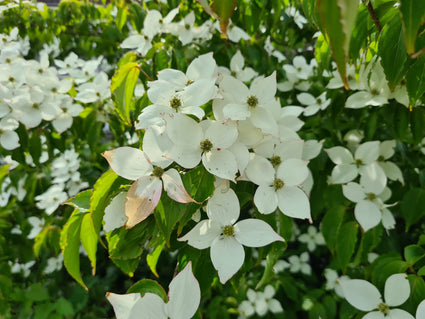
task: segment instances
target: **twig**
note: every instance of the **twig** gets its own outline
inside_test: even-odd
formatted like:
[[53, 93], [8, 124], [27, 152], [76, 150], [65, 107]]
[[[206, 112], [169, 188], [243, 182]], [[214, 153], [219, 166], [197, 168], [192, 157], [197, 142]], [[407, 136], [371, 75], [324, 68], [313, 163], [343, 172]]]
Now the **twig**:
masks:
[[382, 30], [382, 26], [378, 17], [375, 12], [371, 2], [370, 0], [362, 0], [363, 2], [366, 6], [373, 22], [377, 28], [380, 33]]

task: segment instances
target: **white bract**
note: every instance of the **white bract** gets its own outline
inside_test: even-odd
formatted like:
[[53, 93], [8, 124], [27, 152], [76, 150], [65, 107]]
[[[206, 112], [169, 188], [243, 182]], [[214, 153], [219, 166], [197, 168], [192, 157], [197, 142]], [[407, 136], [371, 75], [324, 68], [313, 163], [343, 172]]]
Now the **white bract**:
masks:
[[180, 114], [176, 114], [166, 119], [166, 131], [169, 138], [173, 144], [169, 157], [185, 168], [192, 168], [198, 165], [201, 160], [204, 167], [212, 174], [225, 179], [234, 180], [238, 169], [238, 164], [235, 154], [229, 148], [236, 142], [238, 135], [237, 127], [231, 121], [225, 122], [208, 120], [198, 123], [190, 117]]
[[263, 292], [259, 291], [255, 291], [249, 287], [247, 294], [248, 300], [242, 301], [238, 308], [240, 314], [238, 319], [241, 319], [249, 317], [256, 313], [262, 317], [270, 311], [271, 312], [276, 314], [284, 311], [278, 299], [272, 298], [275, 294], [275, 290], [273, 286], [267, 285]]
[[240, 268], [243, 265], [245, 254], [243, 246], [252, 247], [260, 247], [265, 246], [275, 241], [284, 241], [284, 239], [275, 232], [272, 227], [262, 220], [256, 219], [246, 219], [238, 222], [240, 208], [238, 199], [234, 191], [224, 184], [216, 189], [213, 195], [208, 202], [206, 209], [209, 219], [201, 221], [190, 231], [184, 236], [178, 239], [181, 241], [188, 241], [188, 244], [198, 249], [205, 249], [211, 246], [210, 253], [211, 259], [214, 267], [218, 272], [221, 284], [227, 282]]
[[296, 158], [279, 159], [280, 164], [275, 171], [273, 164], [274, 157], [271, 162], [264, 157], [254, 154], [245, 170], [246, 176], [255, 184], [259, 185], [254, 196], [254, 202], [260, 213], [269, 214], [274, 212], [278, 206], [282, 213], [290, 217], [311, 220], [309, 199], [305, 193], [299, 187], [307, 178], [309, 174], [307, 166], [307, 162]]
[[325, 241], [323, 236], [321, 232], [320, 231], [318, 232], [316, 228], [314, 226], [310, 225], [307, 230], [307, 233], [301, 234], [298, 238], [298, 240], [302, 243], [306, 244], [309, 251], [311, 252], [315, 250], [317, 245], [325, 245]]
[[380, 166], [375, 163], [379, 156], [379, 141], [371, 141], [361, 144], [355, 151], [354, 157], [348, 149], [340, 146], [336, 146], [326, 150], [332, 162], [337, 165], [332, 169], [332, 182], [336, 184], [341, 184], [349, 182], [355, 179], [359, 174], [364, 175], [367, 169], [369, 169], [368, 173], [370, 178], [381, 183], [386, 184], [386, 177], [384, 172]]
[[144, 152], [139, 149], [128, 147], [120, 147], [111, 151], [107, 151], [102, 154], [107, 160], [114, 172], [127, 179], [135, 181], [130, 188], [127, 194], [125, 205], [125, 214], [128, 218], [126, 224], [127, 228], [131, 228], [148, 217], [153, 211], [157, 205], [160, 199], [163, 186], [169, 197], [178, 202], [183, 203], [193, 202], [194, 201], [186, 191], [178, 171], [174, 169], [164, 170], [170, 163], [170, 161], [152, 162], [158, 166], [154, 167]]
[[188, 319], [192, 318], [199, 306], [201, 294], [199, 284], [192, 272], [192, 265], [190, 261], [185, 268], [178, 274], [174, 277], [169, 286], [168, 301], [166, 304], [161, 297], [152, 293], [145, 293], [143, 297], [138, 293], [134, 293], [121, 295], [112, 293], [107, 293], [106, 297], [113, 307], [117, 319], [183, 319]]
[[386, 281], [384, 291], [384, 302], [382, 299], [380, 292], [374, 285], [367, 281], [359, 279], [345, 280], [340, 282], [341, 287], [345, 298], [352, 306], [362, 311], [369, 312], [362, 319], [383, 319], [387, 318], [394, 319], [414, 319], [413, 316], [404, 310], [393, 308], [401, 305], [409, 298], [410, 292], [410, 285], [404, 273], [391, 275]]

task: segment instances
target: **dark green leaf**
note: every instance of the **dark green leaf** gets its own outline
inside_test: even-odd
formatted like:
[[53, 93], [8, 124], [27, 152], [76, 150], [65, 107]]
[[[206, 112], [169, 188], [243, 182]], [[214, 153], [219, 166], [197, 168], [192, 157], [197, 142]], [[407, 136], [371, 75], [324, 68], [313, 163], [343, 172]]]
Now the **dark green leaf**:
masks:
[[43, 287], [42, 287], [40, 283], [35, 283], [28, 287], [28, 288], [26, 292], [26, 298], [33, 301], [41, 301], [49, 299], [49, 296], [47, 290]]
[[346, 223], [342, 225], [338, 233], [337, 238], [335, 245], [337, 261], [338, 261], [340, 267], [344, 273], [348, 264], [349, 263], [354, 252], [357, 241], [358, 224], [353, 221]]
[[409, 263], [409, 266], [412, 266], [418, 261], [425, 256], [425, 250], [421, 247], [417, 245], [409, 245], [404, 248], [404, 256], [407, 263]]
[[328, 210], [324, 217], [322, 221], [322, 225], [321, 230], [323, 235], [325, 239], [326, 244], [329, 248], [329, 249], [333, 250], [337, 241], [339, 231], [343, 222], [345, 214], [345, 207], [341, 206], [337, 206]]
[[266, 261], [266, 266], [263, 274], [262, 277], [258, 283], [256, 287], [256, 289], [258, 289], [263, 286], [267, 284], [275, 277], [275, 273], [273, 269], [273, 268], [277, 261], [282, 255], [285, 251], [287, 247], [287, 246], [286, 242], [274, 242], [272, 245], [270, 252], [267, 254]]
[[401, 210], [404, 218], [406, 222], [406, 231], [408, 231], [411, 225], [412, 225], [425, 215], [425, 204], [424, 206], [425, 198], [425, 190], [418, 188], [413, 188], [406, 193], [403, 198], [401, 202]]
[[409, 96], [409, 101], [411, 106], [415, 105], [417, 100], [425, 93], [425, 56], [420, 56], [417, 60], [409, 69], [406, 75], [406, 86]]
[[405, 0], [401, 0], [400, 11], [403, 27], [406, 48], [409, 55], [415, 53], [415, 46], [416, 38], [420, 25], [424, 22], [425, 12], [425, 1]]
[[156, 270], [157, 263], [163, 248], [165, 244], [165, 242], [160, 243], [162, 244], [157, 244], [157, 245], [153, 250], [152, 252], [148, 254], [146, 258], [147, 262], [147, 263], [153, 274], [157, 277], [159, 277]]
[[397, 14], [389, 23], [383, 27], [380, 38], [378, 48], [378, 53], [381, 58], [381, 64], [383, 67], [390, 89], [393, 90], [403, 77], [405, 72], [405, 67], [404, 67], [407, 57], [406, 49], [404, 43], [404, 38], [401, 25], [400, 17]]

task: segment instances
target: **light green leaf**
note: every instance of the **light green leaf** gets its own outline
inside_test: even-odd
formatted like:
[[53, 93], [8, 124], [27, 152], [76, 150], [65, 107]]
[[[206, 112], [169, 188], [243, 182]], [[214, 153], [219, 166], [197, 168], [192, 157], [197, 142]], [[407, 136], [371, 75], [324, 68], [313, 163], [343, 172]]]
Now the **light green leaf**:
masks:
[[90, 199], [92, 195], [93, 191], [94, 190], [89, 189], [79, 193], [75, 196], [69, 199], [64, 203], [67, 204], [74, 207], [74, 208], [78, 208], [80, 212], [84, 212], [90, 209]]
[[167, 294], [161, 285], [159, 285], [157, 281], [147, 279], [143, 279], [137, 282], [128, 289], [126, 293], [128, 294], [133, 293], [140, 293], [142, 297], [143, 297], [145, 293], [151, 293], [155, 294], [159, 296], [163, 299], [164, 302], [168, 302], [168, 299]]
[[276, 263], [281, 256], [282, 256], [285, 251], [287, 247], [287, 243], [285, 242], [274, 242], [272, 245], [270, 252], [267, 254], [266, 261], [266, 266], [263, 274], [255, 289], [258, 289], [263, 286], [267, 284], [274, 278], [275, 274], [273, 268]]
[[96, 272], [96, 256], [98, 239], [98, 235], [95, 230], [92, 217], [90, 214], [86, 214], [83, 218], [81, 226], [81, 234], [80, 236], [81, 242], [90, 260], [92, 268], [92, 275], [94, 276]]
[[76, 208], [73, 213], [63, 228], [60, 238], [60, 244], [63, 256], [64, 256], [64, 265], [68, 272], [84, 289], [88, 290], [87, 286], [83, 282], [80, 271], [80, 258], [79, 254], [80, 242], [80, 236], [81, 224], [84, 217], [87, 213], [82, 213]]
[[148, 265], [153, 274], [157, 277], [159, 277], [156, 270], [156, 266], [161, 253], [163, 248], [165, 245], [165, 241], [164, 241], [161, 243], [156, 245], [156, 246], [151, 253], [148, 254], [146, 258], [147, 262]]
[[416, 37], [420, 26], [423, 24], [425, 16], [425, 1], [407, 0], [401, 0], [400, 11], [403, 26], [405, 46], [408, 54], [412, 54], [416, 52], [415, 47]]
[[116, 111], [121, 118], [128, 126], [132, 125], [130, 116], [130, 112], [132, 109], [132, 99], [134, 91], [135, 86], [140, 72], [140, 66], [135, 62], [128, 62], [120, 67], [116, 72], [113, 77], [111, 81], [111, 91], [113, 100], [116, 107]]

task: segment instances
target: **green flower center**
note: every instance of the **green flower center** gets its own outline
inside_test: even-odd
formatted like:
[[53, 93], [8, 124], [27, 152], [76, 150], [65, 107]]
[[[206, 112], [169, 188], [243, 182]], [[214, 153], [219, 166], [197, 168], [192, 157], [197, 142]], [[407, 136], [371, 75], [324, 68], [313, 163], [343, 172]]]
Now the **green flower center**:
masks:
[[234, 236], [234, 229], [233, 225], [227, 225], [225, 226], [224, 226], [222, 230], [222, 234], [227, 237], [230, 237]]
[[9, 76], [8, 81], [10, 82], [14, 82], [15, 80], [16, 79], [12, 76]]
[[316, 100], [318, 104], [321, 104], [322, 103], [322, 99], [321, 98], [317, 98]]
[[247, 102], [248, 106], [253, 107], [251, 108], [255, 108], [258, 104], [258, 98], [255, 96], [252, 95], [247, 98]]
[[235, 71], [231, 71], [231, 76], [236, 77], [237, 73]]
[[373, 193], [368, 193], [367, 195], [367, 199], [371, 201], [374, 201], [376, 199], [376, 195]]
[[360, 159], [355, 159], [355, 161], [354, 162], [357, 167], [361, 167], [359, 166], [363, 165], [363, 161]]
[[381, 162], [385, 161], [385, 160], [384, 156], [380, 155], [377, 160], [377, 161], [381, 161]]
[[273, 185], [275, 189], [275, 190], [279, 190], [279, 189], [283, 188], [284, 184], [284, 182], [280, 179], [275, 179], [273, 183]]
[[388, 314], [390, 309], [388, 305], [384, 303], [380, 303], [378, 306], [378, 310], [385, 315], [387, 315]]
[[5, 62], [7, 63], [11, 63], [12, 62], [10, 58], [6, 58]]
[[213, 145], [211, 141], [207, 139], [204, 139], [206, 140], [200, 142], [201, 150], [204, 152], [212, 151], [211, 150], [213, 147]]
[[270, 158], [270, 161], [273, 167], [279, 166], [282, 162], [280, 156], [274, 156]]
[[39, 68], [38, 71], [39, 74], [41, 74], [45, 71], [41, 68]]
[[184, 26], [186, 30], [189, 30], [190, 28], [190, 24], [185, 24], [185, 26]]
[[193, 81], [189, 79], [186, 83], [185, 86], [188, 86], [194, 82], [195, 81]]
[[39, 109], [39, 103], [33, 103], [32, 107], [35, 109]]
[[376, 89], [372, 89], [370, 93], [375, 96], [379, 94], [379, 91]]
[[176, 110], [176, 111], [182, 106], [182, 102], [181, 101], [178, 97], [173, 97], [170, 101], [170, 107]]
[[164, 170], [160, 167], [154, 167], [152, 175], [159, 178], [164, 174]]
[[56, 93], [57, 92], [57, 88], [53, 88], [52, 87], [51, 92]]

